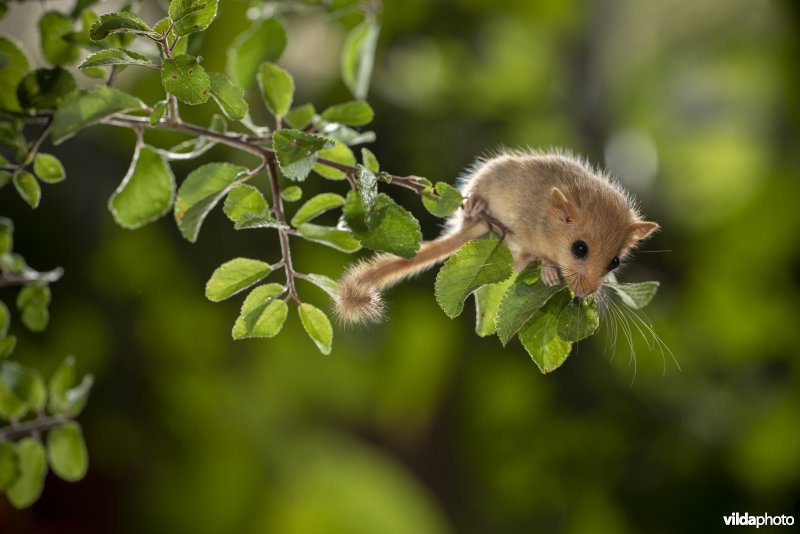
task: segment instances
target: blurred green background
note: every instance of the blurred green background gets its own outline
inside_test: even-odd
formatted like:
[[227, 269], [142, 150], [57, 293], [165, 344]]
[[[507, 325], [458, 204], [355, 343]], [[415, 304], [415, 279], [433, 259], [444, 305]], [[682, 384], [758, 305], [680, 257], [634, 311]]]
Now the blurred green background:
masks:
[[[91, 455], [87, 479], [71, 485], [50, 475], [41, 501], [23, 512], [0, 500], [0, 532], [384, 533], [489, 532], [711, 532], [723, 529], [722, 515], [739, 512], [800, 515], [800, 320], [798, 281], [800, 70], [800, 9], [795, 1], [735, 0], [543, 0], [386, 0], [371, 95], [378, 141], [371, 147], [386, 170], [452, 182], [474, 157], [499, 146], [567, 147], [610, 169], [639, 197], [645, 213], [664, 227], [621, 277], [624, 281], [661, 280], [662, 289], [646, 311], [683, 371], [634, 331], [635, 375], [628, 343], [621, 334], [614, 349], [609, 329], [578, 346], [562, 368], [544, 377], [516, 341], [503, 350], [497, 339], [473, 334], [473, 308], [449, 321], [432, 298], [435, 270], [388, 293], [391, 320], [372, 330], [336, 330], [332, 356], [320, 356], [293, 314], [277, 339], [233, 342], [229, 336], [241, 299], [212, 304], [203, 298], [203, 285], [216, 266], [236, 255], [276, 261], [279, 245], [270, 232], [235, 232], [219, 210], [209, 218], [195, 246], [183, 241], [170, 218], [134, 232], [115, 226], [105, 204], [130, 164], [134, 134], [102, 126], [50, 150], [66, 163], [68, 181], [45, 189], [40, 209], [32, 213], [9, 187], [0, 192], [0, 208], [17, 223], [16, 247], [35, 268], [65, 267], [65, 278], [53, 286], [52, 322], [44, 335], [21, 334], [16, 359], [49, 375], [66, 354], [76, 354], [79, 372], [94, 372], [97, 384], [81, 421]], [[320, 108], [349, 99], [338, 73], [338, 51], [347, 28], [358, 21], [314, 15], [288, 18], [289, 47], [281, 63], [297, 77], [297, 102], [312, 101]], [[226, 47], [246, 25], [247, 2], [223, 0], [220, 17], [192, 48], [204, 56], [208, 70], [223, 71]], [[0, 30], [21, 40], [36, 57], [35, 22], [43, 8], [67, 5], [53, 0], [14, 7]], [[298, 269], [337, 276], [352, 257], [299, 241], [293, 245]], [[161, 97], [157, 72], [127, 69], [118, 82], [152, 104]], [[421, 218], [426, 237], [436, 236], [441, 222], [428, 215], [412, 193], [392, 192]], [[304, 186], [307, 194], [346, 186], [312, 177]], [[190, 120], [206, 122], [215, 108], [211, 103], [185, 112]], [[217, 147], [204, 160], [251, 161]], [[324, 293], [305, 285], [304, 297], [329, 310]], [[154, 2], [143, 13], [151, 23], [160, 16]], [[180, 179], [198, 162], [174, 166]], [[10, 303], [16, 290], [3, 288], [0, 297]], [[254, 103], [258, 120], [267, 115]]]

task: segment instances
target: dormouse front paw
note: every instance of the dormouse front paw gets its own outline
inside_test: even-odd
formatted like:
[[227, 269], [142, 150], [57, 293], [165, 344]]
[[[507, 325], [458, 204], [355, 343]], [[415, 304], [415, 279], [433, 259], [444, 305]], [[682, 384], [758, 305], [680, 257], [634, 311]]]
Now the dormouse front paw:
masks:
[[541, 266], [541, 279], [544, 284], [548, 286], [554, 286], [559, 285], [561, 281], [560, 274], [558, 269], [555, 265], [548, 263], [543, 262]]
[[488, 206], [488, 204], [484, 198], [476, 194], [471, 194], [466, 200], [464, 206], [464, 214], [466, 219], [477, 219], [485, 211]]

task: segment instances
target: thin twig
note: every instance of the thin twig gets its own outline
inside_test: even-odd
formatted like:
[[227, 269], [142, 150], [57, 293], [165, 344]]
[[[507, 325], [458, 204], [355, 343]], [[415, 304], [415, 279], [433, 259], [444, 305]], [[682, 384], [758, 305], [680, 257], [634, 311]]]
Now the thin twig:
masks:
[[[291, 299], [295, 300], [298, 304], [302, 304], [295, 287], [295, 277], [297, 273], [294, 271], [291, 254], [287, 229], [281, 226], [278, 230], [283, 259], [283, 266], [285, 270], [287, 283], [286, 285], [288, 292], [286, 300]], [[270, 184], [274, 205], [274, 209], [276, 220], [280, 223], [285, 223], [286, 221], [278, 179], [278, 174], [274, 154], [269, 154], [266, 159]]]
[[70, 418], [62, 415], [50, 416], [39, 415], [37, 418], [19, 423], [13, 423], [10, 425], [0, 428], [0, 442], [7, 440], [13, 440], [22, 437], [43, 432], [64, 424], [70, 421]]

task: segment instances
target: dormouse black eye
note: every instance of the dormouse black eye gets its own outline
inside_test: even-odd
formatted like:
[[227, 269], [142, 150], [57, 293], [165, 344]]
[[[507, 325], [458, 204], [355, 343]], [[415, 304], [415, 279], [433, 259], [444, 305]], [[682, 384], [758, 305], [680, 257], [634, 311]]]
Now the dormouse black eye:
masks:
[[588, 246], [585, 242], [581, 240], [577, 240], [572, 244], [571, 249], [573, 256], [578, 259], [584, 259], [587, 255], [589, 251]]
[[608, 265], [607, 267], [608, 271], [611, 271], [617, 268], [620, 264], [620, 260], [618, 256], [615, 256]]

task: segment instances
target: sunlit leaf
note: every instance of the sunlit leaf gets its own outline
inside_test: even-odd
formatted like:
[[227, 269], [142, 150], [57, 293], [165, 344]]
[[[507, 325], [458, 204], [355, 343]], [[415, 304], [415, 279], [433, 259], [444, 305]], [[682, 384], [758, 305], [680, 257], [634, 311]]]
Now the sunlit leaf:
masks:
[[365, 212], [360, 196], [352, 190], [347, 196], [344, 211], [345, 220], [355, 236], [365, 247], [378, 251], [389, 252], [405, 258], [412, 258], [419, 249], [422, 238], [419, 223], [408, 210], [403, 208], [387, 195], [383, 194], [377, 195], [372, 209], [369, 213]]
[[212, 72], [208, 74], [210, 81], [210, 91], [212, 96], [227, 118], [234, 120], [239, 120], [245, 117], [248, 111], [248, 105], [244, 97], [244, 92], [239, 86], [234, 84], [225, 74]]
[[245, 258], [236, 258], [225, 263], [216, 269], [207, 283], [205, 290], [206, 298], [214, 302], [218, 302], [228, 298], [265, 278], [272, 270], [269, 264], [262, 261]]
[[273, 137], [273, 146], [281, 172], [288, 178], [295, 181], [301, 181], [305, 179], [313, 167], [316, 160], [318, 151], [333, 146], [333, 142], [321, 137], [293, 130], [284, 129], [274, 132]]
[[233, 188], [228, 194], [222, 209], [231, 221], [236, 222], [247, 214], [264, 215], [268, 215], [268, 204], [264, 197], [258, 189], [251, 185], [246, 184], [242, 184]]
[[35, 209], [38, 207], [41, 197], [41, 189], [34, 175], [27, 171], [19, 171], [13, 175], [13, 183], [20, 196], [31, 208]]
[[273, 63], [267, 62], [261, 64], [258, 70], [258, 81], [264, 103], [272, 114], [277, 117], [281, 117], [287, 113], [291, 107], [294, 91], [294, 82], [292, 76], [285, 70]]
[[329, 107], [322, 113], [321, 118], [327, 121], [339, 123], [351, 126], [360, 126], [365, 125], [371, 122], [374, 116], [374, 112], [368, 103], [364, 101], [357, 100]]
[[73, 24], [72, 19], [60, 12], [50, 11], [43, 14], [39, 20], [39, 32], [41, 40], [41, 45], [42, 53], [47, 61], [54, 65], [61, 65], [76, 60], [80, 52], [79, 46], [64, 39], [64, 37], [73, 32]]
[[298, 313], [305, 330], [321, 352], [326, 355], [330, 354], [332, 345], [333, 331], [330, 321], [325, 313], [311, 304], [305, 303], [299, 305], [298, 309]]
[[16, 445], [16, 450], [18, 461], [19, 475], [6, 491], [6, 495], [11, 504], [18, 509], [25, 508], [36, 502], [41, 494], [47, 470], [47, 466], [44, 447], [40, 441], [34, 438], [27, 437], [20, 440]]
[[[547, 286], [539, 278], [540, 265], [536, 263], [528, 266], [517, 278], [502, 298], [496, 318], [497, 334], [504, 346], [532, 316], [552, 297], [562, 289], [560, 286]], [[530, 283], [533, 278], [536, 283]]]
[[211, 24], [217, 14], [218, 0], [171, 0], [169, 8], [169, 15], [174, 24], [173, 30], [176, 34], [181, 36], [204, 30]]
[[228, 191], [235, 184], [236, 180], [247, 173], [247, 168], [227, 163], [208, 163], [191, 172], [179, 187], [175, 203], [175, 218], [182, 235], [191, 242], [195, 242], [201, 226], [207, 214]]
[[344, 252], [350, 253], [358, 251], [361, 247], [361, 243], [355, 238], [351, 232], [337, 228], [333, 228], [309, 223], [298, 225], [297, 230], [302, 237], [309, 241], [319, 243]]
[[161, 217], [169, 211], [175, 198], [175, 179], [170, 167], [161, 155], [159, 151], [146, 145], [137, 145], [131, 164], [126, 175], [108, 202], [108, 206], [116, 222], [125, 228], [132, 229], [138, 228]]
[[565, 288], [558, 295], [553, 297], [545, 305], [531, 317], [519, 331], [519, 338], [522, 344], [542, 373], [548, 373], [561, 366], [569, 355], [571, 348], [571, 343], [560, 338], [558, 334], [559, 315], [570, 300], [570, 294]]
[[435, 286], [435, 295], [438, 303], [447, 316], [452, 318], [458, 316], [463, 310], [464, 301], [468, 295], [480, 287], [486, 285], [504, 281], [513, 274], [512, 264], [513, 260], [511, 253], [506, 244], [495, 239], [481, 239], [471, 241], [466, 244], [455, 254], [444, 263], [437, 276]]
[[191, 105], [202, 104], [208, 100], [210, 89], [210, 78], [195, 56], [183, 54], [164, 61], [161, 71], [161, 81], [166, 92], [173, 94], [182, 102]]
[[144, 35], [152, 33], [154, 31], [138, 17], [126, 11], [117, 12], [101, 15], [91, 26], [89, 30], [89, 35], [92, 40], [101, 40], [107, 37], [112, 33], [128, 33]]
[[97, 86], [88, 92], [78, 91], [72, 93], [65, 98], [54, 114], [51, 137], [54, 143], [58, 144], [70, 137], [76, 132], [113, 114], [120, 112], [144, 108], [144, 103], [137, 98], [115, 89], [104, 86]]
[[614, 289], [621, 299], [624, 304], [633, 309], [640, 309], [646, 306], [652, 299], [658, 290], [661, 283], [654, 281], [649, 282], [633, 283], [624, 283], [608, 282], [605, 284]]
[[288, 308], [285, 302], [276, 298], [286, 291], [282, 285], [273, 283], [259, 286], [252, 290], [243, 303], [240, 314], [235, 323], [232, 332], [233, 339], [256, 338], [266, 338], [273, 337], [279, 333], [283, 326], [288, 314]]
[[47, 437], [47, 452], [48, 462], [54, 473], [64, 480], [71, 482], [79, 481], [84, 477], [88, 469], [88, 454], [80, 426], [77, 422], [71, 421], [50, 430]]
[[424, 190], [422, 196], [422, 201], [425, 208], [432, 214], [438, 217], [446, 217], [453, 213], [461, 206], [463, 199], [459, 190], [448, 184], [443, 182], [439, 182], [433, 187], [429, 187]]
[[496, 332], [496, 316], [503, 296], [516, 278], [516, 273], [507, 279], [506, 281], [485, 285], [477, 289], [474, 293], [476, 309], [476, 322], [475, 331], [481, 337], [486, 337]]
[[375, 49], [379, 32], [379, 26], [377, 22], [371, 19], [367, 19], [349, 32], [345, 39], [341, 56], [341, 63], [342, 79], [356, 99], [362, 100], [366, 98], [368, 90], [373, 67]]
[[237, 81], [242, 88], [248, 89], [253, 86], [259, 66], [265, 62], [274, 62], [279, 59], [286, 45], [286, 34], [283, 26], [279, 20], [273, 18], [255, 22], [252, 27], [238, 36], [228, 50], [228, 60], [227, 64], [228, 72], [232, 79]]
[[39, 152], [35, 158], [33, 167], [36, 177], [42, 181], [49, 183], [58, 183], [64, 180], [66, 176], [64, 168], [59, 159], [52, 155]]
[[293, 128], [301, 131], [311, 124], [316, 112], [314, 106], [311, 104], [305, 104], [291, 109], [284, 117], [286, 123]]
[[302, 198], [302, 190], [299, 186], [294, 185], [283, 188], [280, 194], [282, 199], [287, 202], [296, 202]]
[[339, 285], [337, 281], [327, 276], [313, 273], [310, 273], [306, 275], [305, 279], [318, 287], [327, 293], [331, 298], [335, 298], [337, 294]]
[[81, 69], [119, 65], [136, 65], [157, 68], [159, 67], [147, 57], [143, 55], [129, 50], [118, 48], [111, 48], [102, 50], [92, 54], [85, 58], [77, 67]]
[[292, 226], [298, 226], [311, 220], [323, 213], [332, 209], [338, 208], [344, 204], [345, 200], [342, 196], [334, 193], [322, 193], [310, 199], [302, 206], [297, 210], [291, 221]]
[[17, 96], [17, 87], [19, 83], [29, 70], [30, 66], [29, 60], [18, 43], [7, 36], [0, 36], [0, 64], [2, 67], [2, 75], [0, 75], [0, 109], [11, 111], [22, 111]]
[[[317, 153], [317, 157], [350, 167], [354, 166], [356, 162], [355, 156], [350, 148], [345, 144], [340, 141], [335, 141], [332, 147], [321, 150]], [[317, 162], [312, 169], [317, 173], [326, 178], [333, 180], [342, 180], [346, 178], [345, 172], [325, 163]]]
[[364, 167], [368, 170], [373, 173], [378, 173], [380, 169], [379, 163], [374, 153], [365, 147], [361, 149], [362, 161]]

